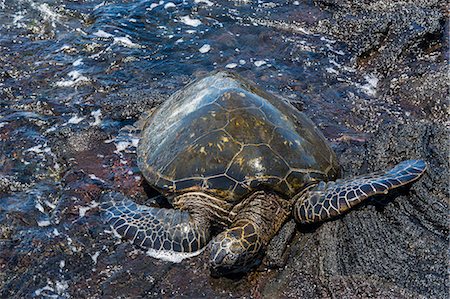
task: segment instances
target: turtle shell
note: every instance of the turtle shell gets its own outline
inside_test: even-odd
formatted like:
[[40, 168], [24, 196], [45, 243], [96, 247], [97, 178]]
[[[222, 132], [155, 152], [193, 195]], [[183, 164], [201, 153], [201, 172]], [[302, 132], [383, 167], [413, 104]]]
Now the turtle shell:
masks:
[[335, 179], [338, 175], [339, 166], [335, 155], [324, 137], [310, 119], [282, 99], [263, 91], [235, 74], [227, 72], [218, 72], [192, 83], [173, 95], [154, 112], [143, 131], [138, 150], [138, 164], [147, 181], [168, 197], [184, 192], [199, 191], [230, 201], [238, 201], [254, 190], [269, 188], [278, 192], [287, 197], [292, 197], [308, 185], [317, 181]]

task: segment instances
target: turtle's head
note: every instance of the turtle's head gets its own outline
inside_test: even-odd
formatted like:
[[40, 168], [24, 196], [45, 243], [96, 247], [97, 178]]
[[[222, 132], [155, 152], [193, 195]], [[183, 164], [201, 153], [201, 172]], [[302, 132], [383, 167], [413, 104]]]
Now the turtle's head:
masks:
[[246, 272], [252, 267], [256, 265], [259, 261], [258, 257], [261, 250], [261, 242], [253, 224], [247, 222], [245, 225], [232, 228], [225, 231], [216, 236], [211, 243], [210, 252], [210, 257], [211, 271], [212, 275], [217, 276]]

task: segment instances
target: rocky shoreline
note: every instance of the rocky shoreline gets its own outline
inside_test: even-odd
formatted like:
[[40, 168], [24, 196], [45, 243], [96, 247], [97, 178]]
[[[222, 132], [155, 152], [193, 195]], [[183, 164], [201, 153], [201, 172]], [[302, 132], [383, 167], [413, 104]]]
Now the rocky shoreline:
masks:
[[[312, 227], [301, 227], [290, 222], [277, 237], [262, 265], [250, 274], [237, 278], [211, 278], [207, 266], [207, 253], [175, 265], [154, 259], [130, 244], [114, 238], [98, 215], [98, 197], [104, 189], [125, 192], [141, 203], [154, 204], [146, 199], [153, 194], [138, 175], [132, 141], [124, 129], [123, 152], [110, 138], [118, 134], [112, 123], [119, 121], [130, 124], [137, 120], [140, 114], [157, 105], [167, 96], [167, 91], [128, 90], [99, 100], [103, 119], [109, 119], [105, 126], [71, 127], [81, 123], [80, 119], [70, 118], [67, 125], [52, 129], [48, 124], [63, 116], [41, 101], [17, 99], [16, 112], [1, 117], [0, 124], [0, 297], [5, 298], [70, 298], [201, 298], [447, 298], [449, 286], [447, 269], [449, 184], [448, 61], [448, 12], [440, 1], [404, 1], [394, 3], [382, 0], [362, 4], [358, 1], [330, 1], [311, 2], [312, 9], [320, 11], [323, 17], [308, 21], [312, 31], [330, 36], [347, 46], [351, 58], [345, 67], [352, 68], [359, 74], [372, 73], [376, 79], [377, 92], [368, 98], [352, 93], [345, 94], [345, 103], [352, 103], [352, 112], [361, 122], [345, 124], [361, 134], [361, 138], [345, 135], [331, 140], [341, 162], [344, 177], [380, 170], [409, 158], [424, 159], [429, 167], [423, 178], [408, 188], [377, 198], [336, 220]], [[89, 124], [95, 124], [99, 115], [93, 107], [82, 116]], [[12, 101], [15, 91], [2, 89], [1, 95]], [[280, 31], [291, 30], [296, 24], [286, 24]], [[7, 72], [2, 72], [2, 81], [9, 76]], [[32, 156], [31, 164], [22, 163]]]

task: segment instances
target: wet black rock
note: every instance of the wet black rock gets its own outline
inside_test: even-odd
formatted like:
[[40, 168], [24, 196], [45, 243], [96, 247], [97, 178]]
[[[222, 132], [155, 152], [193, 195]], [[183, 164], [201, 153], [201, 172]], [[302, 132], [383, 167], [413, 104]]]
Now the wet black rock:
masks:
[[[447, 77], [448, 29], [448, 20], [445, 13], [445, 4], [441, 1], [425, 1], [419, 0], [404, 2], [377, 0], [379, 1], [343, 1], [321, 0], [315, 2], [331, 16], [318, 22], [314, 30], [334, 36], [346, 43], [350, 52], [352, 62], [355, 67], [373, 76], [377, 90], [374, 98], [369, 105], [363, 105], [368, 101], [352, 95], [355, 106], [354, 112], [375, 125], [368, 131], [375, 131], [381, 122], [380, 114], [388, 113], [404, 122], [405, 118], [404, 112], [411, 114], [421, 119], [443, 122], [447, 120], [449, 103], [446, 97], [449, 87]], [[388, 110], [383, 108], [379, 109], [380, 103], [390, 106]], [[359, 130], [364, 129], [358, 125]]]
[[296, 222], [292, 219], [283, 226], [279, 232], [271, 241], [266, 251], [266, 254], [263, 261], [263, 266], [270, 268], [280, 268], [285, 266], [289, 251], [289, 245], [295, 235], [296, 229]]
[[141, 114], [148, 111], [164, 101], [168, 96], [153, 90], [135, 88], [135, 89], [126, 90], [99, 100], [104, 111], [109, 114], [112, 119], [120, 120], [127, 119], [135, 119], [139, 118]]
[[400, 56], [406, 51], [410, 51], [411, 46], [417, 43], [421, 43], [428, 46], [432, 45], [435, 40], [444, 40], [445, 7], [443, 2], [438, 0], [430, 1], [417, 0], [415, 1], [401, 2], [380, 0], [376, 1], [345, 1], [321, 0], [317, 2], [332, 12], [332, 18], [321, 21], [318, 27], [321, 30], [329, 33], [348, 43], [355, 58], [359, 64], [368, 64], [384, 73], [395, 69]]
[[284, 270], [274, 275], [274, 279], [267, 284], [263, 291], [269, 297], [276, 294], [291, 298], [363, 297], [406, 298], [445, 298], [448, 294], [448, 276], [446, 272], [446, 266], [448, 238], [448, 192], [449, 162], [447, 158], [448, 138], [449, 131], [445, 128], [429, 122], [421, 122], [403, 125], [393, 125], [381, 128], [366, 145], [351, 145], [339, 156], [346, 176], [380, 170], [407, 158], [419, 158], [427, 160], [428, 169], [423, 178], [411, 186], [385, 196], [379, 197], [349, 213], [340, 219], [322, 224], [312, 232], [298, 233], [291, 248], [291, 253]]

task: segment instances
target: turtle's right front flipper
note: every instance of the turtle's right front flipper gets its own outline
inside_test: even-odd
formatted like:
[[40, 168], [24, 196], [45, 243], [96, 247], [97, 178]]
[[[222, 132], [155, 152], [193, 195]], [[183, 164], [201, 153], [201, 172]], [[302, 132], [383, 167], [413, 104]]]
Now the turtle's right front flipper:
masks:
[[157, 250], [171, 251], [188, 253], [197, 251], [204, 247], [209, 240], [209, 227], [195, 222], [187, 211], [169, 209], [155, 208], [136, 204], [121, 193], [111, 192], [103, 195], [101, 201], [102, 218], [121, 236], [135, 244], [142, 247]]
[[426, 169], [426, 163], [422, 160], [409, 160], [400, 163], [387, 172], [375, 173], [359, 177], [346, 180], [339, 180], [335, 182], [322, 182], [317, 186], [307, 191], [300, 196], [295, 205], [294, 216], [299, 223], [311, 223], [323, 221], [337, 216], [347, 211], [369, 197], [378, 194], [386, 194], [388, 191], [412, 182], [420, 178]]

